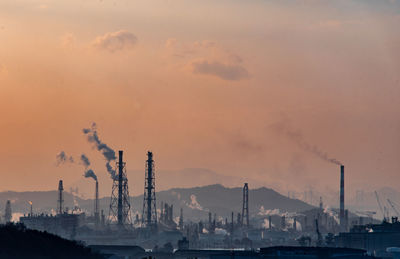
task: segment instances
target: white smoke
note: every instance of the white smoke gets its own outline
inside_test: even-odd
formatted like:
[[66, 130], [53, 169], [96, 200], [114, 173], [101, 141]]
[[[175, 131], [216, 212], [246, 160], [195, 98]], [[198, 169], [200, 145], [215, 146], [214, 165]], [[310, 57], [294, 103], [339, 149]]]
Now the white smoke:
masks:
[[[269, 228], [269, 219], [267, 218], [265, 218], [263, 224], [262, 222], [262, 227], [265, 228]], [[271, 222], [271, 226], [274, 227], [276, 226]]]
[[220, 228], [216, 228], [215, 230], [215, 234], [218, 235], [226, 235], [229, 233], [224, 229]]
[[20, 221], [20, 217], [24, 216], [24, 214], [19, 212], [14, 212], [16, 213], [12, 213], [12, 216], [11, 221], [15, 223], [18, 223]]
[[339, 224], [339, 217], [338, 213], [334, 211], [328, 206], [324, 208], [324, 213], [328, 214], [331, 217], [335, 220], [335, 222]]
[[269, 209], [267, 210], [263, 207], [265, 206], [261, 206], [259, 210], [258, 215], [263, 216], [270, 216], [275, 215], [280, 216], [284, 216], [288, 218], [292, 218], [294, 217], [304, 215], [296, 212], [282, 212], [278, 209]]
[[261, 206], [259, 210], [258, 215], [263, 216], [277, 215], [281, 215], [282, 214], [279, 209], [271, 209], [265, 210], [264, 206]]
[[193, 194], [190, 196], [191, 202], [188, 204], [187, 205], [189, 208], [203, 211], [204, 210], [202, 206], [201, 206], [197, 200], [197, 197]]

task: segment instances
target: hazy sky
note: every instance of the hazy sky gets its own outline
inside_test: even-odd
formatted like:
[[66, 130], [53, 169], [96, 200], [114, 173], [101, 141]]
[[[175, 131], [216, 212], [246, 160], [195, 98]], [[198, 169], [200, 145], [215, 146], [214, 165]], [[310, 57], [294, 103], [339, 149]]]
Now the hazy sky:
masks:
[[[92, 180], [83, 178], [84, 167], [78, 164], [56, 165], [56, 154], [62, 150], [78, 159], [83, 152], [88, 156], [99, 179], [104, 195], [109, 195], [111, 184], [102, 155], [86, 139], [82, 131], [96, 121], [99, 137], [112, 148], [125, 150], [131, 193], [143, 193], [144, 163], [147, 150], [154, 151], [157, 171], [179, 171], [185, 168], [205, 168], [230, 177], [244, 177], [284, 190], [301, 190], [306, 187], [336, 191], [339, 184], [339, 167], [320, 158], [314, 153], [341, 161], [346, 167], [346, 186], [348, 193], [360, 188], [386, 186], [399, 187], [400, 159], [400, 0], [246, 0], [151, 0], [147, 1], [125, 0], [0, 0], [0, 190], [42, 190], [55, 189], [59, 179], [63, 178], [66, 186], [87, 185], [87, 192], [92, 193]], [[196, 179], [180, 178], [171, 173], [160, 186], [165, 188], [196, 183]]]

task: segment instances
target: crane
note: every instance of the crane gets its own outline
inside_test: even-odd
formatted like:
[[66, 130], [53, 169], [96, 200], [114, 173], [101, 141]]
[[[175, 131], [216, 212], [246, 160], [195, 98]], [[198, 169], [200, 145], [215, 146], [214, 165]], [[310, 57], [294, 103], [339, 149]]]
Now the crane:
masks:
[[387, 221], [386, 214], [386, 206], [384, 211], [384, 208], [383, 210], [378, 194], [376, 190], [375, 193], [375, 194], [377, 201], [378, 204], [381, 212], [383, 215], [383, 221], [385, 222]]
[[397, 215], [398, 216], [400, 217], [400, 214], [396, 208], [393, 202], [389, 199], [387, 199], [387, 200], [389, 204], [392, 208], [393, 210]]

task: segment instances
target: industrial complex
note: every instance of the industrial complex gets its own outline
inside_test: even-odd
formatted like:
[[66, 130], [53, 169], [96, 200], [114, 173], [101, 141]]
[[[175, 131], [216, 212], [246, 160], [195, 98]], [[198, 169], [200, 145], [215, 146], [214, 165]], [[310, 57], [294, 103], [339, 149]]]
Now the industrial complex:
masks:
[[[363, 258], [369, 256], [391, 256], [395, 253], [387, 248], [399, 246], [400, 240], [400, 224], [395, 217], [390, 223], [387, 219], [381, 225], [369, 217], [354, 216], [345, 209], [344, 189], [345, 167], [340, 164], [340, 207], [336, 215], [325, 210], [321, 198], [319, 206], [300, 213], [277, 215], [259, 215], [254, 217], [249, 212], [249, 203], [250, 199], [248, 182], [243, 184], [241, 204], [242, 211], [232, 211], [229, 216], [208, 212], [208, 217], [196, 222], [185, 220], [182, 208], [177, 208], [165, 201], [156, 202], [156, 178], [153, 152], [148, 151], [145, 163], [145, 177], [142, 213], [133, 217], [126, 171], [126, 163], [123, 159], [123, 151], [119, 151], [112, 183], [109, 209], [99, 207], [99, 182], [95, 178], [93, 213], [87, 214], [78, 209], [70, 210], [64, 206], [64, 190], [63, 181], [59, 180], [57, 197], [55, 197], [56, 213], [50, 214], [34, 214], [32, 210], [18, 220], [28, 228], [49, 232], [71, 240], [79, 240], [96, 251], [124, 256], [135, 254], [140, 257], [181, 258], [219, 258], [234, 255], [238, 257], [253, 258], [257, 257], [273, 258], [278, 254], [301, 254], [311, 259], [324, 254], [323, 258], [335, 257], [339, 254], [347, 254], [357, 258]], [[11, 221], [11, 202], [7, 201], [5, 216], [5, 222]], [[343, 250], [335, 250], [338, 246]]]

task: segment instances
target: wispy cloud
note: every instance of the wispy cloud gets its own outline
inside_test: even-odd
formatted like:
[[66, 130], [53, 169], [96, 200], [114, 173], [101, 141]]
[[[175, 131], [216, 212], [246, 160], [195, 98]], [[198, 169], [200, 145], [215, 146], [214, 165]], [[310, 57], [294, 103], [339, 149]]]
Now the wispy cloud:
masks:
[[167, 56], [171, 58], [177, 58], [185, 62], [185, 67], [188, 68], [191, 73], [198, 75], [208, 75], [220, 78], [220, 79], [234, 81], [245, 79], [250, 77], [249, 73], [243, 64], [243, 59], [237, 54], [232, 52], [213, 41], [206, 40], [193, 42], [181, 42], [176, 39], [172, 38], [166, 41], [165, 46]]
[[136, 45], [137, 41], [137, 37], [132, 33], [125, 30], [121, 30], [119, 31], [107, 33], [102, 36], [98, 36], [92, 43], [92, 46], [98, 49], [110, 51], [108, 52], [114, 52], [132, 48]]
[[191, 63], [191, 67], [194, 74], [212, 75], [220, 78], [220, 79], [236, 81], [239, 80], [244, 79], [249, 77], [249, 73], [243, 66], [239, 65], [230, 64], [226, 64], [216, 61], [211, 61], [203, 60], [201, 61], [194, 61]]

